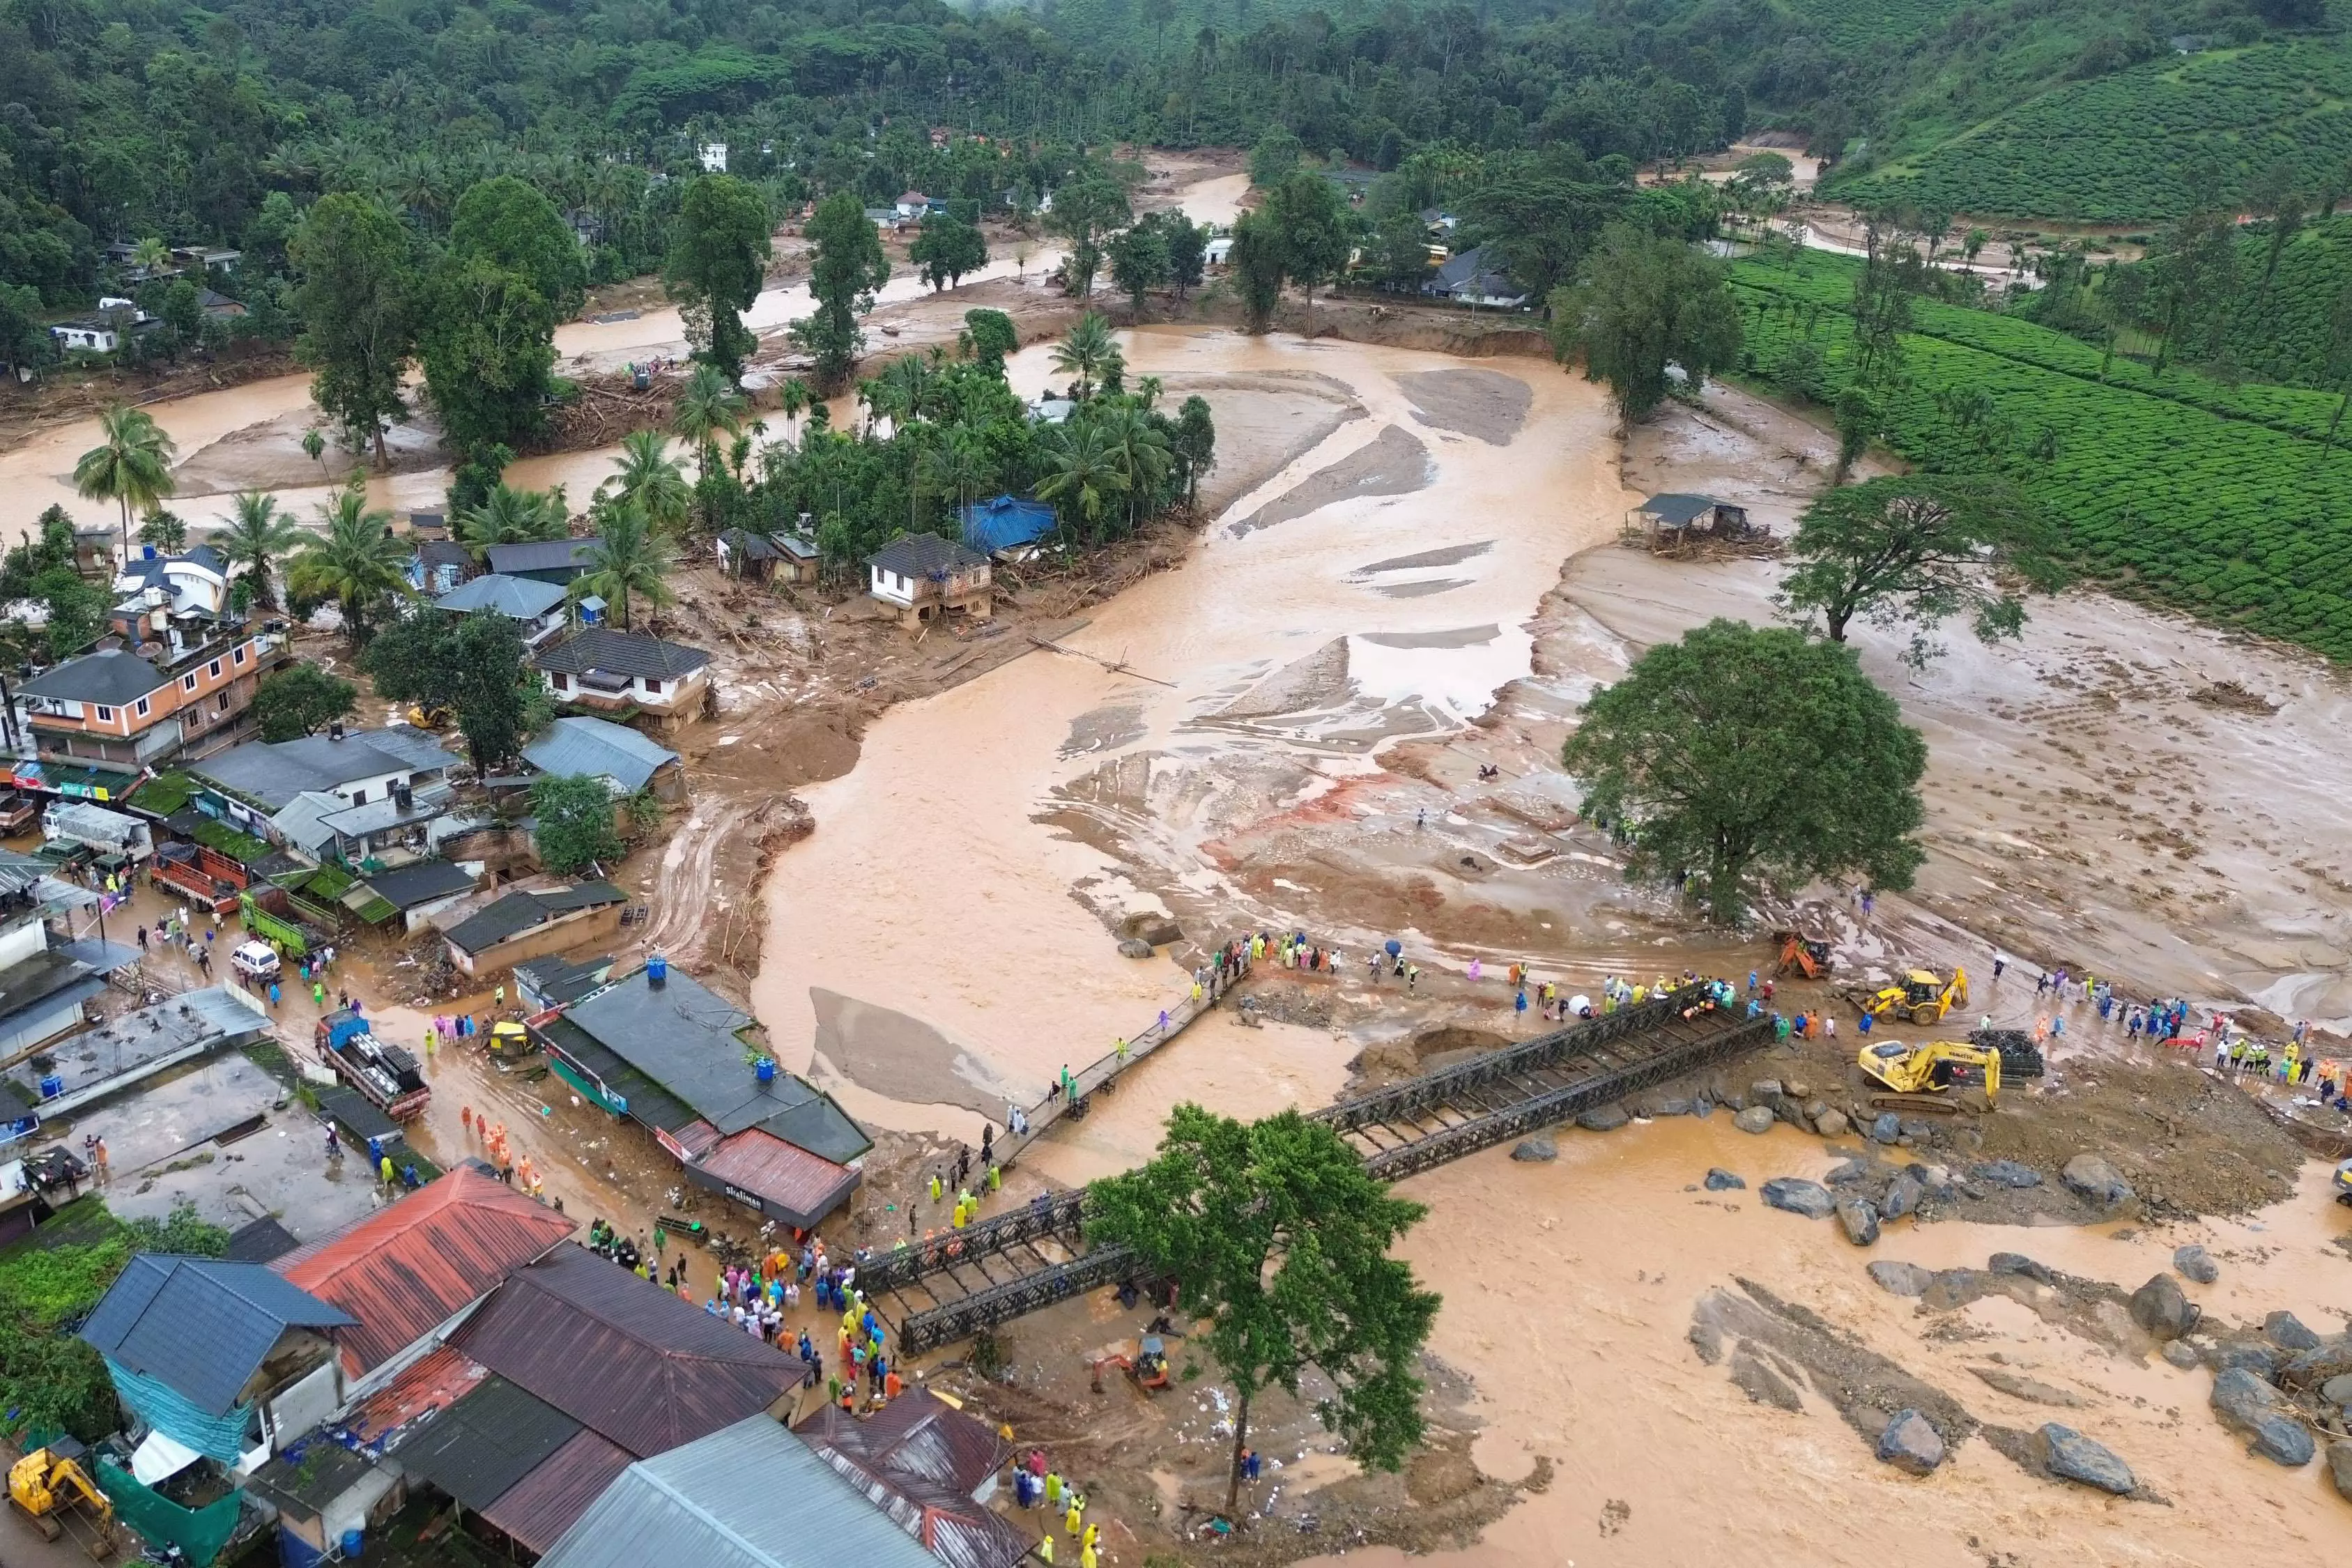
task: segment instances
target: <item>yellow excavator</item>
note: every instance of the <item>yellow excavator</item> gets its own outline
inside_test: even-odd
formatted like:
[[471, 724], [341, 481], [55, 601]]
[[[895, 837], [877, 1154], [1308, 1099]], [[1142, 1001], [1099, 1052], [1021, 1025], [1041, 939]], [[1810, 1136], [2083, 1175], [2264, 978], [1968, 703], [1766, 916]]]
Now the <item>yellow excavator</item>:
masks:
[[2001, 1061], [1999, 1050], [1956, 1041], [1941, 1041], [1908, 1046], [1894, 1039], [1863, 1044], [1856, 1063], [1865, 1075], [1899, 1095], [1937, 1094], [1953, 1088], [1981, 1089], [1989, 1101], [1998, 1099]]
[[1874, 991], [1848, 992], [1848, 997], [1864, 1015], [1880, 1022], [1908, 1022], [1923, 1027], [1940, 1022], [1951, 1008], [1968, 1002], [1968, 982], [1964, 969], [1956, 968], [1948, 981], [1928, 969], [1911, 970], [1900, 982]]
[[30, 1521], [47, 1541], [56, 1542], [64, 1531], [64, 1516], [78, 1503], [88, 1510], [96, 1522], [96, 1539], [86, 1545], [91, 1558], [102, 1561], [112, 1555], [115, 1545], [114, 1512], [111, 1501], [97, 1487], [80, 1463], [87, 1450], [71, 1437], [62, 1437], [47, 1447], [28, 1453], [11, 1466], [7, 1474], [10, 1502]]

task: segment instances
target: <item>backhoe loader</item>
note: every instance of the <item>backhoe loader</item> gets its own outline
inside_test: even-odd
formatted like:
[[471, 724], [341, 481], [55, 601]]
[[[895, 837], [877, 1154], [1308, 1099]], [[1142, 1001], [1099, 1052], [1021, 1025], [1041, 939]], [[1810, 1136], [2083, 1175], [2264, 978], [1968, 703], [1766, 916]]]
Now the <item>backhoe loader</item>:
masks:
[[1853, 991], [1845, 994], [1863, 1014], [1879, 1022], [1909, 1022], [1921, 1027], [1938, 1023], [1952, 1007], [1967, 1004], [1968, 984], [1965, 970], [1956, 968], [1948, 982], [1930, 970], [1912, 970], [1899, 982], [1874, 991]]

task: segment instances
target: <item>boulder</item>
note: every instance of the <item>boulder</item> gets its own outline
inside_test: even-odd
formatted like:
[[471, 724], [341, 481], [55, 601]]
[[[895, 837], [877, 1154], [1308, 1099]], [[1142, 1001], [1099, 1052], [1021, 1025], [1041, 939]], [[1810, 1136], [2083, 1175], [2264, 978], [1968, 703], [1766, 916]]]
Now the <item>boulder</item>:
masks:
[[2201, 1314], [2200, 1309], [2187, 1300], [2175, 1278], [2168, 1274], [2157, 1274], [2130, 1296], [2128, 1306], [2131, 1319], [2159, 1342], [2179, 1339], [2193, 1329]]
[[1972, 1166], [1970, 1174], [1979, 1180], [2015, 1189], [2026, 1189], [2042, 1185], [2042, 1178], [2039, 1172], [2012, 1161], [2002, 1159]]
[[2326, 1451], [2329, 1478], [2336, 1490], [2348, 1501], [2352, 1501], [2352, 1441], [2338, 1440], [2330, 1443]]
[[1129, 937], [1118, 942], [1118, 951], [1121, 955], [1132, 959], [1150, 959], [1155, 955], [1153, 945], [1139, 937]]
[[1827, 1108], [1812, 1117], [1815, 1131], [1824, 1138], [1835, 1138], [1844, 1136], [1851, 1129], [1850, 1121], [1843, 1112], [1834, 1108]]
[[1953, 1176], [1948, 1167], [1936, 1163], [1916, 1166], [1912, 1172], [1929, 1193], [1940, 1192], [1953, 1185]]
[[2279, 1412], [2277, 1392], [2249, 1371], [2233, 1367], [2217, 1375], [2210, 1402], [2222, 1424], [2252, 1438], [2250, 1450], [2288, 1468], [2299, 1468], [2313, 1458], [2316, 1445], [2301, 1423]]
[[1558, 1152], [1554, 1140], [1547, 1135], [1538, 1135], [1521, 1141], [1513, 1148], [1510, 1158], [1516, 1161], [1529, 1163], [1542, 1163], [1556, 1160]]
[[2055, 1284], [2055, 1277], [2048, 1268], [2027, 1256], [2012, 1252], [2001, 1252], [1991, 1255], [1988, 1263], [1990, 1272], [2021, 1277], [2047, 1285]]
[[1784, 1082], [1784, 1091], [1788, 1097], [1794, 1100], [1804, 1101], [1811, 1098], [1809, 1086], [1801, 1080], [1789, 1079]]
[[1813, 1219], [1828, 1217], [1837, 1205], [1825, 1188], [1809, 1180], [1784, 1177], [1769, 1180], [1762, 1185], [1759, 1195], [1767, 1205]]
[[1878, 1114], [1873, 1121], [1866, 1135], [1874, 1142], [1884, 1144], [1893, 1144], [1901, 1134], [1900, 1120], [1893, 1111], [1885, 1111]]
[[2219, 1279], [2219, 1266], [2202, 1245], [2189, 1244], [2176, 1249], [2173, 1259], [2175, 1268], [2185, 1278], [2201, 1284], [2212, 1284]]
[[1632, 1119], [1622, 1105], [1612, 1103], [1585, 1111], [1576, 1118], [1576, 1125], [1588, 1131], [1606, 1132], [1624, 1127]]
[[1702, 1120], [1708, 1118], [1716, 1107], [1716, 1100], [1709, 1094], [1702, 1093], [1693, 1099], [1690, 1114]]
[[2046, 1424], [2039, 1429], [2041, 1457], [2050, 1474], [2120, 1496], [2129, 1494], [2137, 1489], [2137, 1479], [2128, 1466], [2109, 1449], [2073, 1429], [2058, 1423]]
[[2166, 1362], [2181, 1370], [2192, 1370], [2200, 1364], [2200, 1359], [2196, 1350], [2185, 1342], [2175, 1340], [2165, 1344], [2160, 1353]]
[[2129, 1202], [2135, 1195], [2134, 1191], [2119, 1172], [2105, 1157], [2093, 1153], [2082, 1153], [2068, 1161], [2061, 1171], [2061, 1180], [2066, 1187], [2086, 1201], [2104, 1208], [2113, 1208]]
[[1756, 1081], [1750, 1085], [1748, 1097], [1749, 1104], [1769, 1103], [1783, 1097], [1783, 1088], [1780, 1080], [1768, 1079]]
[[1917, 1297], [1924, 1293], [1933, 1279], [1933, 1274], [1923, 1267], [1908, 1262], [1884, 1259], [1871, 1262], [1866, 1270], [1874, 1282], [1890, 1293], [1905, 1297]]
[[1906, 1171], [1894, 1177], [1877, 1205], [1884, 1219], [1893, 1219], [1915, 1213], [1923, 1194], [1922, 1184], [1910, 1172]]
[[1741, 1176], [1719, 1167], [1709, 1168], [1704, 1179], [1704, 1186], [1710, 1191], [1745, 1190], [1747, 1184]]
[[1691, 1114], [1693, 1102], [1687, 1097], [1667, 1096], [1658, 1098], [1645, 1106], [1645, 1110], [1649, 1115], [1663, 1117], [1677, 1117]]
[[1773, 1126], [1776, 1119], [1773, 1112], [1768, 1106], [1755, 1105], [1742, 1110], [1734, 1117], [1734, 1125], [1742, 1131], [1756, 1134], [1765, 1133]]
[[2340, 1374], [2327, 1380], [2320, 1385], [2320, 1396], [2329, 1403], [2340, 1406], [2352, 1407], [2352, 1374]]
[[1861, 1183], [1869, 1176], [1869, 1166], [1862, 1160], [1847, 1160], [1833, 1167], [1823, 1178], [1827, 1185], [1841, 1186]]
[[2270, 1313], [2264, 1320], [2263, 1335], [2273, 1344], [2284, 1350], [2296, 1352], [2318, 1349], [2322, 1342], [2319, 1336], [2301, 1322], [2291, 1311], [2279, 1310]]
[[2265, 1383], [2272, 1383], [2278, 1374], [2278, 1355], [2273, 1348], [2259, 1342], [2237, 1341], [2217, 1346], [2210, 1359], [2217, 1373], [2237, 1370], [2248, 1372]]
[[1858, 1247], [1873, 1246], [1880, 1236], [1879, 1217], [1874, 1206], [1866, 1201], [1849, 1199], [1837, 1204], [1835, 1213], [1850, 1242]]
[[1880, 1436], [1875, 1448], [1876, 1458], [1915, 1476], [1924, 1476], [1933, 1471], [1942, 1461], [1946, 1447], [1938, 1432], [1917, 1409], [1906, 1409], [1895, 1415]]
[[1164, 946], [1182, 941], [1182, 932], [1177, 922], [1166, 914], [1154, 912], [1137, 912], [1127, 915], [1121, 922], [1122, 936], [1140, 940], [1152, 946]]

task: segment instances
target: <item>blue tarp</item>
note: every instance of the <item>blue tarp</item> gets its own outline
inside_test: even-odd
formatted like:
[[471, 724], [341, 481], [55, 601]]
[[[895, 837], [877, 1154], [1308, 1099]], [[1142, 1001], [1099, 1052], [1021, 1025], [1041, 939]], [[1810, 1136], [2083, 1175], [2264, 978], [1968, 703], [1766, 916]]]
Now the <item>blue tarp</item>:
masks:
[[985, 553], [1032, 542], [1053, 530], [1056, 521], [1053, 508], [1041, 501], [1002, 495], [994, 500], [968, 506], [962, 511], [962, 539], [969, 547]]

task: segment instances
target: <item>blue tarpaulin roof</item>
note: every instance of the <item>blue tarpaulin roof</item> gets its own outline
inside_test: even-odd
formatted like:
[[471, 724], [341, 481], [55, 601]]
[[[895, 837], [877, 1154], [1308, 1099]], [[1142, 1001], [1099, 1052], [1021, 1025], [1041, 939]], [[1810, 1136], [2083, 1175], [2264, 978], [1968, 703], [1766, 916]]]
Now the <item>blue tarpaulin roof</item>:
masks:
[[1013, 545], [1030, 542], [1055, 528], [1056, 519], [1052, 507], [1039, 500], [1013, 498], [1009, 494], [965, 507], [961, 513], [964, 542], [986, 554]]

